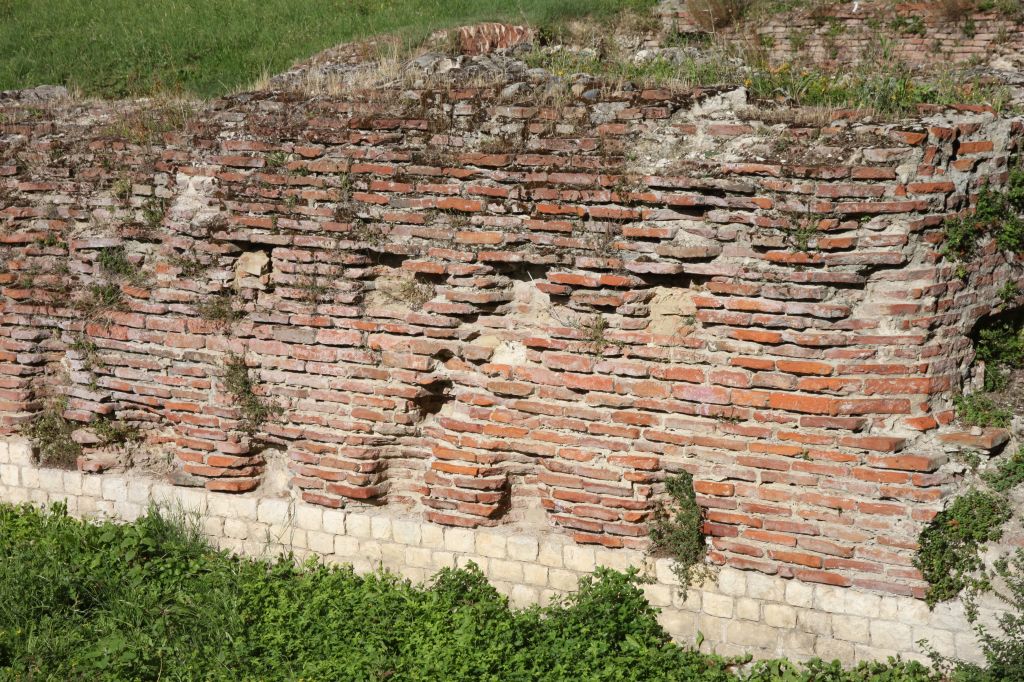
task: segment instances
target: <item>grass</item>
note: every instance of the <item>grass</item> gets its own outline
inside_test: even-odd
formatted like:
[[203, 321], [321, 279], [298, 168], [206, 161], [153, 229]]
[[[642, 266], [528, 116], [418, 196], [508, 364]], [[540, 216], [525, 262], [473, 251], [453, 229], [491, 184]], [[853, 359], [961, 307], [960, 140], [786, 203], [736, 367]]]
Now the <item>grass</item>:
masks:
[[201, 536], [199, 519], [163, 514], [154, 509], [132, 524], [87, 523], [70, 518], [60, 505], [49, 511], [0, 504], [0, 680], [268, 680], [410, 682], [544, 681], [637, 682], [868, 682], [933, 682], [939, 679], [917, 662], [865, 663], [847, 672], [837, 663], [812, 661], [801, 667], [780, 659], [740, 667], [747, 659], [726, 659], [672, 643], [642, 592], [639, 575], [602, 568], [580, 580], [577, 591], [546, 606], [516, 610], [490, 585], [476, 566], [443, 570], [424, 585], [414, 585], [385, 572], [357, 575], [349, 567], [297, 566], [287, 555], [271, 562], [245, 559], [212, 550]]
[[181, 92], [207, 97], [220, 95], [248, 86], [265, 74], [283, 71], [293, 62], [340, 43], [387, 32], [397, 32], [410, 42], [421, 40], [434, 30], [478, 21], [499, 20], [549, 25], [587, 14], [606, 15], [625, 9], [647, 10], [654, 0], [395, 0], [385, 3], [368, 0], [261, 0], [164, 0], [142, 3], [123, 0], [0, 0], [0, 90], [29, 87], [47, 83], [68, 85], [88, 95], [114, 98]]

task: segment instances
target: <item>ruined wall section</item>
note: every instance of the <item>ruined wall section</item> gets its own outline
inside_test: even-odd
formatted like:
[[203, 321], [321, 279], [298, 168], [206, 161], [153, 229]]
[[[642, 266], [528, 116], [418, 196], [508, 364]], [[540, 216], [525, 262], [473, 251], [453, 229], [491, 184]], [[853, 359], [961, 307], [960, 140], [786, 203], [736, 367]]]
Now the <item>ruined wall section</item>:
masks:
[[[742, 91], [681, 96], [658, 90], [603, 95], [601, 103], [548, 106], [503, 102], [493, 92], [467, 89], [334, 100], [309, 99], [293, 93], [254, 93], [216, 102], [179, 131], [160, 133], [168, 113], [83, 104], [5, 105], [2, 112], [0, 334], [0, 425], [17, 432], [53, 397], [67, 395], [66, 418], [81, 422], [85, 469], [110, 467], [87, 423], [109, 418], [143, 425], [149, 444], [173, 452], [176, 482], [217, 491], [249, 492], [263, 482], [268, 460], [284, 452], [292, 484], [309, 503], [325, 506], [402, 505], [441, 525], [473, 527], [542, 520], [583, 543], [641, 550], [667, 473], [692, 472], [716, 563], [804, 581], [920, 596], [924, 586], [910, 562], [918, 531], [957, 484], [929, 433], [952, 418], [950, 405], [971, 357], [969, 329], [997, 304], [996, 288], [1019, 270], [990, 244], [964, 273], [938, 255], [943, 216], [963, 208], [980, 181], [1002, 182], [1023, 127], [980, 108], [934, 109], [903, 123], [762, 124], [780, 115], [744, 106]], [[226, 364], [234, 354], [246, 360], [257, 391], [278, 408], [265, 423], [253, 425], [227, 385]]]
[[[1010, 73], [1019, 69], [1024, 43], [1024, 13], [1009, 14], [996, 8], [987, 10], [967, 9], [946, 14], [943, 2], [884, 2], [876, 0], [862, 0], [858, 2], [816, 2], [786, 12], [778, 11], [714, 29], [715, 35], [730, 44], [744, 44], [763, 53], [774, 64], [858, 65], [863, 62], [898, 60], [909, 65], [929, 68], [942, 63], [957, 64], [994, 62], [993, 66]], [[709, 28], [708, 21], [695, 19], [695, 12], [707, 12], [702, 3], [688, 3], [684, 0], [668, 0], [659, 4], [658, 13], [667, 27], [685, 34], [700, 32]]]

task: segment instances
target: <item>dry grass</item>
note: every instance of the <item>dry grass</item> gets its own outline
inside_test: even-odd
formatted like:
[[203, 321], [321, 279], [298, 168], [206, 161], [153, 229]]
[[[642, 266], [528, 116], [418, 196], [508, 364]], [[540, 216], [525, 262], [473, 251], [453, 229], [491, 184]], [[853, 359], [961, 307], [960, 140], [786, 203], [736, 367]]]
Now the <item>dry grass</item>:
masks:
[[711, 32], [730, 25], [738, 21], [742, 17], [751, 4], [751, 0], [689, 0], [688, 5], [689, 12], [698, 26], [704, 31]]
[[949, 21], [958, 21], [966, 16], [975, 9], [977, 4], [976, 0], [937, 0], [936, 5], [943, 17]]

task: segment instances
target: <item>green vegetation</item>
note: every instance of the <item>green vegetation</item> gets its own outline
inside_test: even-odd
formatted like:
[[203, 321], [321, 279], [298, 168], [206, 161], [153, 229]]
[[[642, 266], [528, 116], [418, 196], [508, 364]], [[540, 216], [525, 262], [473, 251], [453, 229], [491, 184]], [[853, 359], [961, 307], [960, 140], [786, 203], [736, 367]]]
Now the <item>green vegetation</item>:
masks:
[[214, 295], [196, 305], [196, 311], [203, 319], [215, 323], [218, 327], [225, 328], [229, 326], [234, 322], [245, 317], [245, 313], [235, 307], [235, 296], [225, 293]]
[[141, 434], [138, 428], [115, 419], [98, 419], [89, 425], [100, 440], [100, 445], [104, 447], [114, 445], [137, 441], [141, 439]]
[[1024, 252], [1024, 187], [1024, 168], [1015, 167], [1010, 172], [1006, 188], [1001, 191], [985, 185], [980, 188], [973, 212], [966, 215], [948, 218], [944, 223], [945, 239], [942, 249], [943, 255], [957, 261], [966, 261], [975, 255], [979, 241], [986, 236], [992, 236], [1000, 249], [1019, 253]]
[[52, 402], [31, 422], [25, 431], [25, 435], [31, 440], [38, 463], [43, 466], [66, 469], [72, 469], [76, 467], [78, 456], [82, 453], [80, 445], [73, 440], [71, 436], [75, 426], [64, 418], [63, 414], [67, 407], [66, 399]]
[[1002, 536], [1002, 526], [1011, 517], [1011, 510], [1003, 496], [979, 490], [971, 490], [953, 501], [948, 508], [938, 513], [920, 534], [918, 551], [913, 562], [930, 586], [925, 598], [929, 606], [954, 598], [965, 589], [975, 592], [989, 588], [987, 577], [980, 572], [983, 567], [979, 552], [987, 542], [999, 540]]
[[241, 429], [250, 435], [254, 435], [267, 420], [281, 412], [280, 407], [268, 400], [257, 395], [255, 390], [256, 384], [249, 373], [248, 368], [243, 357], [235, 354], [229, 354], [225, 364], [224, 382], [227, 390], [232, 396], [242, 415], [241, 422]]
[[474, 565], [458, 570], [444, 569], [426, 584], [418, 587], [384, 572], [358, 576], [349, 567], [298, 566], [287, 556], [271, 562], [242, 559], [208, 548], [196, 519], [171, 519], [153, 509], [132, 524], [91, 524], [71, 519], [60, 505], [48, 511], [0, 504], [0, 680], [219, 680], [415, 682], [541, 681], [638, 682], [937, 682], [921, 664], [897, 661], [863, 664], [845, 673], [838, 663], [809, 662], [804, 668], [784, 661], [759, 662], [743, 672], [736, 662], [671, 644], [642, 592], [637, 574], [602, 569], [580, 580], [578, 591], [547, 606], [514, 611]]
[[661, 508], [650, 528], [650, 535], [654, 550], [667, 553], [673, 560], [672, 570], [684, 588], [707, 576], [708, 570], [705, 564], [706, 546], [705, 538], [702, 532], [703, 514], [696, 501], [692, 475], [684, 471], [668, 477], [664, 483], [672, 503]]
[[245, 0], [167, 0], [142, 4], [123, 0], [2, 0], [0, 10], [0, 90], [55, 83], [78, 87], [88, 95], [122, 97], [181, 91], [206, 96], [221, 95], [250, 84], [265, 74], [281, 72], [295, 61], [349, 40], [395, 31], [410, 42], [420, 40], [436, 29], [488, 20], [527, 21], [541, 26], [586, 14], [606, 15], [625, 9], [648, 10], [654, 0], [518, 0], [515, 4], [498, 0], [396, 0], [386, 3], [363, 0], [310, 0], [299, 3], [282, 0], [266, 0], [256, 3]]
[[1001, 462], [994, 471], [986, 472], [983, 476], [983, 480], [995, 491], [1004, 493], [1024, 483], [1024, 446], [1022, 446], [1009, 457]]
[[999, 405], [990, 397], [982, 392], [973, 394], [957, 396], [954, 401], [958, 420], [963, 424], [969, 426], [1006, 428], [1012, 419], [1012, 412], [1008, 409]]

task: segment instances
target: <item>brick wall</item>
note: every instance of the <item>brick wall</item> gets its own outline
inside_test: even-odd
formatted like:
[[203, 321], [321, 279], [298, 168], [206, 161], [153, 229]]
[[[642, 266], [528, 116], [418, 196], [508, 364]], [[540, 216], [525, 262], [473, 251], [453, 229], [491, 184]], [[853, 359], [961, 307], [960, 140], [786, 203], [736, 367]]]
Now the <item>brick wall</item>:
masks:
[[[5, 103], [0, 110], [0, 429], [16, 433], [54, 396], [66, 396], [68, 420], [115, 419], [142, 425], [149, 445], [172, 453], [176, 483], [244, 494], [262, 484], [268, 460], [284, 452], [290, 483], [307, 503], [330, 508], [387, 506], [444, 527], [502, 526], [539, 519], [579, 545], [641, 551], [667, 474], [684, 469], [693, 473], [714, 563], [803, 582], [920, 597], [924, 587], [911, 561], [918, 531], [958, 485], [933, 435], [953, 418], [950, 405], [972, 357], [969, 331], [998, 304], [997, 288], [1022, 270], [988, 243], [963, 277], [938, 254], [943, 216], [964, 208], [980, 181], [1001, 183], [1024, 126], [980, 108], [930, 109], [904, 122], [760, 123], [781, 114], [741, 107], [741, 93], [606, 92], [601, 102], [542, 106], [505, 102], [491, 90], [463, 89], [313, 99], [293, 92], [247, 94], [212, 103], [182, 129], [161, 133], [177, 114], [147, 104]], [[281, 410], [252, 434], [223, 378], [229, 352], [245, 358], [258, 389]], [[139, 274], [103, 271], [101, 256], [120, 246]], [[85, 427], [86, 470], [111, 466]]]
[[[986, 62], [999, 55], [1018, 61], [1024, 46], [1024, 22], [995, 10], [966, 12], [962, 17], [947, 17], [940, 2], [909, 2], [897, 3], [862, 0], [858, 2], [825, 2], [721, 28], [716, 32], [725, 41], [759, 47], [773, 63], [852, 65], [866, 59], [898, 60], [914, 66], [932, 66], [938, 63]], [[666, 25], [683, 32], [700, 31], [685, 0], [660, 2], [659, 13]]]

